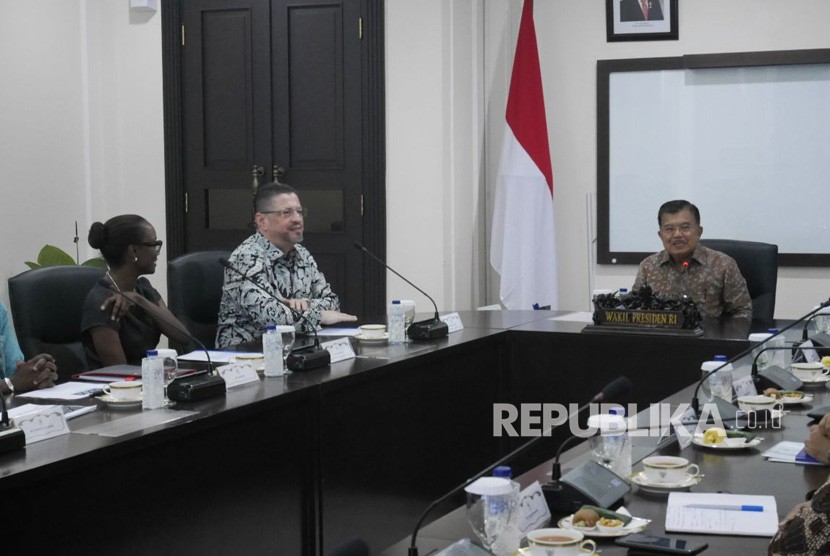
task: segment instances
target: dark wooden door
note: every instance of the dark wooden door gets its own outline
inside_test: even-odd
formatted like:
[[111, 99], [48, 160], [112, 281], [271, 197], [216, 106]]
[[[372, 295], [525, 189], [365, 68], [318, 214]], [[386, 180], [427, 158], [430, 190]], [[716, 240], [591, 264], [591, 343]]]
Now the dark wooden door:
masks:
[[181, 3], [184, 44], [182, 50], [183, 180], [186, 203], [184, 220], [185, 252], [233, 248], [253, 232], [251, 203], [254, 185], [278, 179], [297, 188], [302, 204], [309, 209], [304, 245], [309, 248], [340, 298], [344, 312], [364, 313], [364, 260], [353, 244], [364, 239], [363, 198], [364, 180], [364, 86], [361, 0], [189, 0]]

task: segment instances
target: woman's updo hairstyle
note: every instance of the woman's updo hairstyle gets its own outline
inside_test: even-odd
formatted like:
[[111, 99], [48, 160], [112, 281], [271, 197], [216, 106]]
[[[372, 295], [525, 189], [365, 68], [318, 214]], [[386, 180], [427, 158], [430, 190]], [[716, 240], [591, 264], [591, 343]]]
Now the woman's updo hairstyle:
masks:
[[116, 267], [120, 265], [129, 246], [139, 244], [144, 240], [143, 236], [145, 229], [149, 224], [142, 216], [129, 214], [113, 217], [105, 223], [97, 222], [93, 223], [88, 233], [88, 242], [90, 246], [101, 251], [102, 255], [110, 267]]

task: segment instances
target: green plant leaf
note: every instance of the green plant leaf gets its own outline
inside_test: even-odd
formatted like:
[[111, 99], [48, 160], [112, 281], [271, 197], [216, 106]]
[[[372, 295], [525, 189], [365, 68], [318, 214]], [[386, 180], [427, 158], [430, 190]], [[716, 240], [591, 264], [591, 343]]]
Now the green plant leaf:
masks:
[[26, 261], [25, 264], [31, 269], [41, 268], [39, 267], [41, 266], [37, 263], [29, 261]]
[[101, 257], [95, 257], [83, 262], [81, 266], [86, 266], [100, 268], [107, 268], [106, 262]]
[[57, 266], [76, 265], [75, 261], [69, 254], [57, 247], [47, 244], [39, 251], [37, 262], [42, 266]]

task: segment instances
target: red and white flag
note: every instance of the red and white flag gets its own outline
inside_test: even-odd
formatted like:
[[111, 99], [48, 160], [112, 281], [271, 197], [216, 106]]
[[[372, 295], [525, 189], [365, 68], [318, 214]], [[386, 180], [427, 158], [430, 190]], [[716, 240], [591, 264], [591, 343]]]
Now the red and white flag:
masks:
[[506, 124], [500, 166], [497, 178], [490, 252], [490, 263], [500, 276], [500, 300], [509, 309], [531, 309], [536, 305], [557, 308], [557, 281], [556, 277], [552, 173], [539, 59], [533, 17], [533, 0], [525, 0], [522, 13], [506, 110]]

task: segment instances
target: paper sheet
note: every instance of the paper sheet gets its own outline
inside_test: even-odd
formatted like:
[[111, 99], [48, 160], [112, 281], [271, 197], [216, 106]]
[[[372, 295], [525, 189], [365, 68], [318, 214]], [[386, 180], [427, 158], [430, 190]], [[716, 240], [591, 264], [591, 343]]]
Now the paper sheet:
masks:
[[[665, 528], [667, 532], [682, 532], [733, 535], [771, 537], [778, 531], [778, 516], [775, 498], [771, 496], [705, 493], [670, 492], [666, 513]], [[717, 505], [726, 507], [763, 506], [763, 511], [744, 511], [729, 509], [705, 509], [689, 507], [693, 505]]]
[[573, 312], [567, 314], [553, 317], [548, 320], [558, 321], [581, 322], [593, 324], [593, 312]]
[[161, 409], [144, 411], [103, 423], [96, 424], [85, 428], [72, 431], [73, 434], [90, 434], [111, 437], [116, 437], [135, 432], [143, 431], [148, 428], [192, 416], [198, 414], [198, 411], [182, 410]]
[[[230, 363], [232, 358], [243, 356], [262, 356], [261, 352], [212, 351], [209, 351], [211, 363]], [[204, 351], [200, 350], [196, 350], [178, 357], [179, 361], [183, 360], [199, 362], [207, 362], [207, 357]]]
[[101, 385], [78, 381], [71, 381], [49, 388], [45, 388], [19, 394], [15, 396], [17, 399], [28, 400], [40, 399], [57, 400], [64, 400], [68, 401], [81, 399], [104, 393]]

